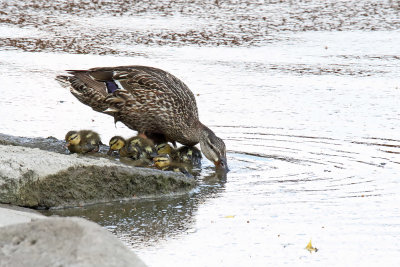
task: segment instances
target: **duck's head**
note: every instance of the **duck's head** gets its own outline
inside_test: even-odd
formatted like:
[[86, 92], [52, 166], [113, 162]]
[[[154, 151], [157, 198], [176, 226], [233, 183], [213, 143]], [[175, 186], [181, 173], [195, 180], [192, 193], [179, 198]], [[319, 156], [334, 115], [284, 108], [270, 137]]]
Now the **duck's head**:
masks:
[[115, 136], [111, 138], [109, 142], [110, 149], [109, 150], [107, 153], [109, 156], [114, 151], [118, 151], [124, 147], [126, 143], [125, 139], [123, 137], [119, 136]]
[[161, 154], [163, 155], [158, 155], [154, 157], [153, 158], [154, 166], [159, 169], [165, 168], [171, 164], [171, 159], [169, 155], [167, 154]]
[[226, 149], [225, 144], [222, 139], [216, 136], [213, 131], [208, 128], [204, 126], [204, 130], [201, 136], [200, 141], [200, 145], [202, 153], [204, 154], [206, 158], [213, 162], [217, 169], [218, 170], [222, 170], [228, 173], [229, 169], [227, 164], [226, 153]]
[[172, 151], [173, 148], [167, 143], [162, 143], [156, 146], [156, 150], [158, 155], [164, 154], [168, 154], [171, 155]]
[[66, 146], [69, 147], [71, 145], [78, 145], [80, 143], [81, 139], [81, 138], [80, 134], [76, 131], [70, 131], [66, 134], [65, 139], [66, 143], [67, 142]]

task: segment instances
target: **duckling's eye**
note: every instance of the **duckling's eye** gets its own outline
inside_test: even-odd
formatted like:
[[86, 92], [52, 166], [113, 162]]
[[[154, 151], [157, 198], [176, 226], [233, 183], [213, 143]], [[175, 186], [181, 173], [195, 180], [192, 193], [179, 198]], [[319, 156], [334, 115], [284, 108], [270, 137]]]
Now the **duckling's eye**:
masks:
[[74, 135], [70, 137], [69, 140], [73, 140], [77, 138], [77, 135]]

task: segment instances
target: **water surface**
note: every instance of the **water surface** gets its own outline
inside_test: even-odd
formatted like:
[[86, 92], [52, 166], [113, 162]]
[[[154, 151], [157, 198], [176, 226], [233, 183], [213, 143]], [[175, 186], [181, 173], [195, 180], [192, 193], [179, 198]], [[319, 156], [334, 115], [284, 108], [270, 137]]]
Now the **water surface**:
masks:
[[[96, 222], [108, 229], [126, 243], [150, 266], [199, 266], [334, 265], [376, 265], [397, 266], [400, 262], [399, 172], [400, 168], [399, 108], [400, 104], [400, 56], [399, 5], [394, 1], [260, 1], [256, 3], [229, 1], [192, 2], [164, 1], [130, 3], [130, 1], [55, 1], [51, 3], [44, 1], [7, 1], [0, 3], [0, 80], [2, 95], [0, 102], [0, 132], [13, 135], [62, 138], [68, 130], [87, 128], [98, 131], [106, 143], [112, 135], [130, 136], [135, 134], [121, 124], [114, 126], [112, 118], [95, 112], [82, 104], [54, 81], [54, 77], [65, 69], [81, 69], [98, 66], [142, 64], [162, 68], [182, 79], [196, 95], [201, 120], [226, 141], [230, 171], [225, 179], [215, 177], [212, 165], [204, 159], [197, 187], [185, 196], [108, 204], [52, 212], [60, 215], [81, 216]], [[310, 239], [319, 250], [311, 254], [304, 248]]]

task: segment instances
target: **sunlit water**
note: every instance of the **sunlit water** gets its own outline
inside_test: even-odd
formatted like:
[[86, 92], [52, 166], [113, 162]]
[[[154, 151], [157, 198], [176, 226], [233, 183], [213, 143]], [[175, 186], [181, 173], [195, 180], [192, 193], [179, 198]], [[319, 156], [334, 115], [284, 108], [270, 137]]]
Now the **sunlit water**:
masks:
[[[66, 69], [81, 69], [98, 66], [142, 64], [162, 68], [182, 79], [196, 95], [201, 120], [225, 140], [228, 150], [228, 162], [231, 170], [225, 179], [215, 178], [212, 165], [204, 159], [197, 187], [186, 196], [119, 203], [58, 211], [54, 214], [81, 216], [97, 222], [115, 234], [129, 246], [150, 266], [222, 266], [315, 265], [319, 266], [370, 265], [394, 266], [400, 263], [400, 184], [399, 180], [400, 162], [399, 112], [400, 100], [400, 35], [395, 10], [378, 6], [376, 16], [370, 15], [369, 21], [376, 31], [371, 31], [361, 13], [354, 17], [354, 29], [347, 23], [337, 31], [329, 31], [317, 17], [316, 30], [298, 31], [294, 22], [285, 29], [256, 37], [256, 43], [246, 43], [245, 33], [236, 44], [211, 26], [211, 41], [194, 45], [181, 39], [155, 45], [133, 40], [131, 44], [120, 36], [111, 42], [112, 32], [127, 20], [121, 31], [141, 32], [151, 40], [162, 40], [164, 29], [167, 33], [209, 28], [207, 20], [175, 13], [157, 18], [158, 10], [151, 10], [139, 16], [83, 16], [68, 12], [62, 16], [49, 16], [49, 27], [0, 22], [0, 80], [2, 95], [0, 102], [0, 132], [13, 135], [62, 138], [68, 130], [85, 128], [98, 131], [106, 143], [112, 135], [130, 136], [135, 134], [121, 124], [114, 126], [112, 118], [95, 112], [82, 104], [55, 82], [54, 77]], [[63, 51], [64, 45], [38, 44], [36, 39], [76, 36], [87, 34], [93, 29], [97, 39], [102, 30], [109, 43], [96, 44], [89, 36], [86, 44]], [[310, 239], [319, 250], [311, 255], [305, 248]], [[273, 12], [272, 5], [265, 4], [266, 10]], [[252, 32], [254, 24], [243, 24]], [[236, 22], [230, 22], [227, 35]], [[90, 50], [81, 55], [78, 49]], [[380, 19], [379, 14], [384, 14], [387, 20]], [[155, 31], [153, 38], [146, 31]]]

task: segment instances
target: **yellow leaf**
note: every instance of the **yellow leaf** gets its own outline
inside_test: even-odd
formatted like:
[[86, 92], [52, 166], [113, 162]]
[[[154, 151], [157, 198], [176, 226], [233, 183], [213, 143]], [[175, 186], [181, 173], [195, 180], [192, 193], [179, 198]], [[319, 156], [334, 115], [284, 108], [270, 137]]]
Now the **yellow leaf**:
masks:
[[305, 248], [307, 250], [311, 253], [312, 252], [317, 252], [318, 250], [318, 249], [313, 247], [311, 241], [311, 239]]
[[234, 215], [229, 215], [225, 216], [225, 218], [234, 218], [236, 216]]

